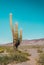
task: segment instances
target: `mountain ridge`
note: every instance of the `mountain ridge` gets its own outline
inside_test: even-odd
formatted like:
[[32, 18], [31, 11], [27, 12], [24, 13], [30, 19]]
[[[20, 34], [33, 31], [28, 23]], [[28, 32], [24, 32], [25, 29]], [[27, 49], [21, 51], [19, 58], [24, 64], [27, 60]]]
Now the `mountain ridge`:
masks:
[[[21, 44], [22, 45], [44, 45], [44, 38], [40, 39], [36, 39], [30, 40], [23, 40]], [[8, 43], [0, 45], [1, 46], [13, 46], [13, 43]]]

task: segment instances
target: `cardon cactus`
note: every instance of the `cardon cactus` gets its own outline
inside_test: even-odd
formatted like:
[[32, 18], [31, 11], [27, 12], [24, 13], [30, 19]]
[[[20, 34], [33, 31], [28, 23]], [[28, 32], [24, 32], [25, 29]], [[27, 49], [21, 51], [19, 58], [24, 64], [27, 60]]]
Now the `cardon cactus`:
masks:
[[[22, 29], [20, 29], [20, 33], [18, 33], [18, 23], [15, 23], [15, 31], [14, 28], [12, 24], [12, 14], [10, 14], [10, 24], [12, 32], [13, 40], [13, 44], [14, 48], [18, 48], [18, 47], [20, 44], [22, 40]], [[19, 34], [20, 34], [20, 35], [19, 36]]]

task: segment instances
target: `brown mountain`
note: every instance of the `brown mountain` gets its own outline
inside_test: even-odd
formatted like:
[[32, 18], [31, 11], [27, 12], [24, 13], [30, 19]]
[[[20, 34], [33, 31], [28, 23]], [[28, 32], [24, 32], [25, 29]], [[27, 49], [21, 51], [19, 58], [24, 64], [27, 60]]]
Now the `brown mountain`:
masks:
[[[44, 45], [44, 39], [36, 39], [32, 40], [23, 40], [21, 44], [22, 45]], [[2, 46], [13, 46], [13, 43], [9, 43], [1, 45]]]

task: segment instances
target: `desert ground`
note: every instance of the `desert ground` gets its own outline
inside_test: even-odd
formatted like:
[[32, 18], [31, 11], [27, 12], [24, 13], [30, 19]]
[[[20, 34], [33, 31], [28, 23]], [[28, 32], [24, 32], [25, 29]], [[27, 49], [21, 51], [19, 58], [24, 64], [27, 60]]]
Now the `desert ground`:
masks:
[[[27, 57], [29, 58], [27, 59], [31, 59], [26, 61], [25, 62], [15, 63], [10, 63], [6, 65], [44, 65], [44, 61], [43, 60], [43, 64], [40, 64], [37, 62], [39, 58], [40, 54], [44, 53], [44, 40], [42, 39], [43, 40], [38, 40], [32, 41], [34, 40], [30, 41], [23, 41], [18, 48], [18, 50], [23, 51], [21, 52], [25, 52], [31, 55]], [[7, 44], [8, 47], [9, 45], [10, 44]], [[6, 53], [5, 51], [4, 53]], [[29, 43], [30, 43], [30, 44], [29, 45]], [[10, 46], [11, 46], [12, 45], [10, 45]], [[0, 54], [1, 54], [1, 53], [0, 52]], [[7, 52], [7, 54], [8, 54], [8, 53]], [[44, 55], [43, 54], [43, 56], [44, 56]], [[43, 59], [44, 59], [44, 58], [43, 57]], [[6, 46], [6, 45], [5, 45], [5, 46]]]
[[[38, 48], [26, 48], [28, 49], [24, 48], [24, 50], [20, 49], [21, 51], [26, 52], [32, 55], [27, 57], [31, 60], [29, 60], [25, 62], [14, 64], [7, 64], [10, 65], [39, 65], [37, 62], [37, 61], [39, 58], [39, 54], [41, 54], [42, 52], [40, 53], [38, 52]], [[44, 48], [43, 49], [42, 47], [43, 54], [44, 52]]]

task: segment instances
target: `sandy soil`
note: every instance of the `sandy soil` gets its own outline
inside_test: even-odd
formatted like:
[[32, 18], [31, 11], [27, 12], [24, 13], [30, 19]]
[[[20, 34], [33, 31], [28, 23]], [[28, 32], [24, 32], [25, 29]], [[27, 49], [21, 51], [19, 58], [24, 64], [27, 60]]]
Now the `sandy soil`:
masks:
[[[38, 59], [39, 55], [37, 52], [37, 49], [28, 49], [27, 52], [32, 55], [27, 58], [31, 59], [29, 61], [16, 64], [12, 64], [14, 65], [37, 65], [37, 63], [36, 59]], [[10, 65], [11, 65], [11, 64], [7, 64]]]

